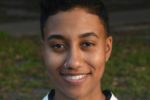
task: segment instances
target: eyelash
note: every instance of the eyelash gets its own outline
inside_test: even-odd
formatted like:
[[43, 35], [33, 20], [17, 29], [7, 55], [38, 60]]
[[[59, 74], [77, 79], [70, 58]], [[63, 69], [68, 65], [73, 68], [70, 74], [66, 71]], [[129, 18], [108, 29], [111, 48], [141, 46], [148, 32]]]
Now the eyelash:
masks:
[[86, 47], [90, 47], [96, 45], [94, 43], [90, 42], [85, 42], [81, 43], [81, 46]]
[[62, 44], [55, 44], [50, 46], [54, 49], [62, 48], [64, 48], [66, 47]]
[[[65, 50], [66, 49], [66, 45], [65, 44], [57, 43], [53, 43], [55, 44], [51, 44], [50, 47], [55, 51], [60, 52]], [[87, 49], [92, 47], [96, 45], [95, 43], [86, 41], [84, 43], [83, 41], [80, 45], [81, 48], [83, 49]]]

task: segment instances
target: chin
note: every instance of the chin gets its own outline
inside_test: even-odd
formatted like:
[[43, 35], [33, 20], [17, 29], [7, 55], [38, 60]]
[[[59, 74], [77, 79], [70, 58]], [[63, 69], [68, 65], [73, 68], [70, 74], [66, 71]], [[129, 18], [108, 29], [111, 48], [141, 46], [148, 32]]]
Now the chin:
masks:
[[69, 91], [65, 93], [66, 96], [73, 99], [78, 98], [80, 98], [86, 95], [86, 93], [84, 93], [85, 91], [84, 92], [80, 91]]
[[84, 89], [79, 88], [81, 89], [77, 88], [73, 88], [75, 89], [65, 89], [61, 90], [65, 96], [73, 99], [82, 97], [86, 95], [87, 93], [87, 89], [86, 91], [84, 87]]

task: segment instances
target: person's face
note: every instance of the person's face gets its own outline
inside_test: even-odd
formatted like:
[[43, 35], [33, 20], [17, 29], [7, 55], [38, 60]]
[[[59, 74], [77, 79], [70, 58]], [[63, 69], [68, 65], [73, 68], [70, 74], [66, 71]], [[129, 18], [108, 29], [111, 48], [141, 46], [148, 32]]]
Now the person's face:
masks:
[[91, 14], [82, 9], [77, 8], [70, 11], [63, 12], [59, 12], [48, 19], [44, 29], [44, 46], [43, 55], [45, 64], [48, 68], [49, 76], [51, 81], [54, 86], [56, 93], [73, 98], [82, 96], [86, 96], [95, 91], [100, 89], [100, 81], [102, 77], [104, 71], [105, 63], [109, 57], [111, 52], [112, 44], [112, 38], [110, 37], [106, 37], [105, 30], [101, 20], [100, 20], [98, 16]]

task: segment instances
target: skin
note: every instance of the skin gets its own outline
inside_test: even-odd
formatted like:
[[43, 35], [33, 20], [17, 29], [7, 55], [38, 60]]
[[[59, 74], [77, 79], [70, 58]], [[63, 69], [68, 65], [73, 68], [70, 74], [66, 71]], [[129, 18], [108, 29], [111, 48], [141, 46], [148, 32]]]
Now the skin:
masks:
[[[55, 93], [54, 100], [67, 100], [105, 100], [105, 97], [102, 92], [101, 88], [101, 84], [100, 82], [104, 72], [105, 67], [105, 63], [106, 63], [111, 53], [112, 47], [112, 38], [111, 36], [107, 37], [106, 35], [104, 26], [102, 22], [97, 15], [92, 14], [87, 12], [85, 9], [81, 8], [75, 8], [71, 10], [63, 12], [58, 12], [58, 13], [54, 15], [49, 17], [44, 28], [43, 52], [43, 56], [44, 62], [48, 69], [49, 76], [52, 84], [54, 85]], [[78, 80], [73, 80], [69, 79], [69, 80], [65, 77], [70, 76], [75, 76], [77, 75], [83, 75], [84, 77]], [[67, 68], [64, 67], [66, 66]]]

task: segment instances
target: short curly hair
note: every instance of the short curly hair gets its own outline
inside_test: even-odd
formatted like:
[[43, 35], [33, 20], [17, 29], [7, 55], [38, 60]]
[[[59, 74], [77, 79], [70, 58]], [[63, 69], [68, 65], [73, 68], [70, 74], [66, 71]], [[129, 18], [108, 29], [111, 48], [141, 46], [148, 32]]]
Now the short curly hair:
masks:
[[43, 29], [46, 22], [49, 16], [50, 16], [54, 15], [60, 11], [67, 11], [77, 7], [86, 9], [88, 12], [96, 15], [99, 16], [99, 17], [103, 22], [107, 35], [109, 35], [109, 23], [108, 14], [106, 9], [104, 5], [101, 0], [42, 0], [41, 3], [41, 14], [40, 21], [42, 36], [42, 38], [44, 38], [44, 34]]

